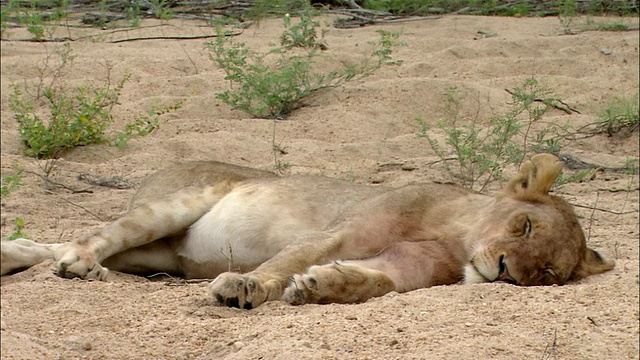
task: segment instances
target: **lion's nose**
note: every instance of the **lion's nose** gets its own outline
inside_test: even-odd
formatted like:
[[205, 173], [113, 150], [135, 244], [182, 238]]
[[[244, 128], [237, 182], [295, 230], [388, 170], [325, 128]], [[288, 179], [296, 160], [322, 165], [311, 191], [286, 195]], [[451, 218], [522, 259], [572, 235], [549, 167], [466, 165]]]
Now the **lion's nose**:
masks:
[[509, 272], [506, 264], [504, 260], [504, 255], [501, 255], [499, 259], [499, 274], [496, 280], [497, 281], [504, 281], [508, 283], [515, 284], [517, 284], [517, 281], [511, 276]]

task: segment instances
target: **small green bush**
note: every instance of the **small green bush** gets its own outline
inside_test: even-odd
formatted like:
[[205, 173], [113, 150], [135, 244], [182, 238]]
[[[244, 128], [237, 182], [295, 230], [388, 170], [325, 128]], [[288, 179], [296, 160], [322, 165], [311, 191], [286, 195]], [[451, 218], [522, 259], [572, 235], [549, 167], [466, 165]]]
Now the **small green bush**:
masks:
[[103, 86], [82, 85], [70, 92], [65, 89], [45, 86], [43, 92], [49, 115], [47, 119], [43, 119], [33, 104], [33, 100], [24, 94], [19, 86], [14, 86], [14, 92], [10, 96], [10, 107], [17, 121], [20, 138], [26, 146], [25, 155], [41, 159], [56, 159], [73, 147], [104, 143], [123, 148], [131, 138], [148, 135], [160, 126], [160, 116], [167, 113], [181, 108], [183, 99], [174, 104], [152, 109], [146, 114], [135, 115], [133, 121], [126, 124], [123, 131], [115, 131], [111, 129], [113, 122], [112, 107], [117, 104], [120, 93], [130, 75], [125, 75], [113, 88], [108, 80]]
[[[553, 124], [547, 124], [542, 130], [534, 131], [533, 125], [541, 120], [550, 109], [559, 107], [562, 101], [550, 95], [550, 91], [540, 86], [536, 80], [532, 78], [526, 80], [522, 85], [511, 90], [512, 100], [510, 108], [505, 114], [491, 118], [485, 123], [476, 118], [468, 119], [460, 114], [460, 110], [462, 98], [454, 87], [445, 92], [445, 118], [437, 122], [436, 126], [444, 132], [446, 137], [444, 145], [441, 144], [430, 135], [431, 125], [423, 119], [417, 119], [420, 129], [418, 136], [426, 138], [430, 146], [443, 163], [447, 172], [455, 182], [467, 187], [483, 191], [490, 182], [502, 179], [503, 170], [510, 165], [520, 166], [528, 152], [558, 152], [565, 135], [566, 128]], [[452, 160], [455, 165], [451, 165]]]
[[[107, 65], [107, 79], [101, 84], [84, 84], [71, 89], [62, 85], [61, 79], [71, 71], [75, 56], [68, 43], [61, 46], [56, 46], [46, 59], [43, 67], [38, 69], [40, 76], [39, 81], [31, 87], [15, 85], [9, 101], [9, 106], [18, 122], [18, 130], [21, 141], [25, 144], [25, 155], [41, 159], [57, 159], [65, 152], [74, 147], [103, 143], [123, 147], [134, 137], [147, 135], [160, 126], [159, 116], [181, 108], [183, 99], [174, 104], [151, 110], [146, 114], [135, 115], [133, 121], [126, 124], [123, 131], [116, 131], [111, 128], [114, 121], [111, 109], [117, 104], [123, 87], [130, 77], [127, 73], [114, 85], [111, 79], [111, 68]], [[57, 62], [50, 64], [53, 57], [54, 52], [57, 56]], [[43, 103], [44, 110], [34, 105]]]
[[[274, 47], [264, 53], [259, 53], [247, 48], [243, 42], [235, 43], [220, 30], [216, 42], [206, 42], [205, 47], [211, 52], [211, 57], [228, 75], [224, 78], [238, 87], [218, 94], [217, 97], [234, 109], [242, 110], [258, 118], [278, 119], [286, 117], [290, 112], [304, 105], [304, 101], [320, 90], [337, 86], [358, 76], [367, 76], [383, 65], [400, 63], [391, 58], [392, 46], [401, 44], [397, 41], [399, 34], [380, 30], [381, 39], [379, 43], [374, 44], [374, 51], [359, 64], [336, 71], [325, 73], [313, 72], [313, 62], [318, 53], [317, 49], [325, 46], [318, 43], [314, 22], [309, 17], [303, 17], [298, 24], [292, 25], [288, 15], [284, 19], [285, 29], [280, 39], [282, 46]], [[304, 50], [292, 51], [292, 47], [300, 47]]]
[[21, 217], [17, 217], [14, 222], [15, 228], [15, 229], [13, 233], [5, 237], [6, 240], [13, 240], [21, 238], [29, 239], [31, 237], [26, 233], [24, 232], [25, 222], [23, 218]]
[[300, 21], [296, 24], [291, 24], [291, 16], [288, 14], [284, 14], [283, 21], [285, 29], [280, 37], [280, 43], [283, 48], [288, 49], [295, 47], [310, 49], [318, 48], [319, 49], [326, 49], [326, 44], [317, 41], [317, 34], [316, 27], [320, 27], [319, 22], [315, 21], [309, 14], [301, 14]]
[[23, 169], [17, 167], [14, 162], [14, 165], [17, 169], [16, 173], [12, 175], [1, 175], [0, 198], [0, 203], [13, 191], [21, 186], [22, 187]]
[[600, 133], [605, 133], [610, 136], [624, 129], [636, 130], [638, 128], [639, 118], [639, 96], [637, 93], [634, 97], [627, 97], [623, 96], [615, 97], [603, 111], [599, 115], [599, 120], [596, 124], [595, 128], [595, 132]]
[[19, 86], [15, 86], [14, 91], [10, 98], [10, 107], [18, 121], [18, 129], [20, 137], [26, 146], [25, 154], [29, 156], [44, 159], [58, 158], [64, 151], [77, 146], [84, 146], [109, 141], [105, 134], [113, 122], [111, 111], [113, 107], [117, 102], [122, 88], [129, 77], [125, 76], [115, 88], [111, 88], [109, 82], [102, 88], [89, 85], [78, 86], [73, 93], [65, 92], [60, 88], [44, 87], [43, 94], [49, 108], [50, 117], [45, 122], [37, 113], [31, 100], [25, 96]]

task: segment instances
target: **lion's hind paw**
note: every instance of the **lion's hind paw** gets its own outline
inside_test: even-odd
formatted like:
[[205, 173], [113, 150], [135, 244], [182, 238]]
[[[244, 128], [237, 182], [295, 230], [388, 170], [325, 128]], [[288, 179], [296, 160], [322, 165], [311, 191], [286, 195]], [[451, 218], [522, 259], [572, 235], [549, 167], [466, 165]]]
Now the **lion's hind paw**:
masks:
[[56, 256], [58, 260], [56, 265], [57, 267], [57, 274], [61, 277], [70, 279], [75, 278], [81, 278], [87, 280], [106, 280], [109, 270], [102, 266], [90, 255], [86, 252], [74, 247], [72, 247], [65, 251], [60, 257]]

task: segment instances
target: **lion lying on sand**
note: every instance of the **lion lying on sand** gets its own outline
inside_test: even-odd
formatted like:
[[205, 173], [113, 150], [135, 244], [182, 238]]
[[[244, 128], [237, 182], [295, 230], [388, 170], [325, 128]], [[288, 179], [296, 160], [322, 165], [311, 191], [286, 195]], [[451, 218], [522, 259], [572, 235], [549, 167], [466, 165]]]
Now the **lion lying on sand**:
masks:
[[403, 292], [442, 284], [504, 281], [519, 285], [561, 284], [612, 269], [614, 264], [586, 246], [584, 235], [569, 203], [548, 193], [563, 165], [554, 155], [540, 154], [523, 164], [518, 174], [493, 198], [451, 185], [435, 184], [410, 185], [396, 189], [366, 186], [328, 178], [305, 176], [278, 177], [270, 173], [217, 162], [190, 162], [158, 172], [147, 179], [133, 198], [127, 214], [85, 239], [65, 244], [40, 244], [24, 239], [2, 242], [1, 273], [5, 274], [32, 266], [47, 259], [55, 259], [58, 273], [61, 277], [106, 280], [109, 269], [129, 273], [167, 272], [191, 278], [216, 278], [207, 288], [212, 298], [224, 305], [252, 309], [267, 301], [281, 299], [292, 304], [319, 303], [356, 303], [394, 291]]

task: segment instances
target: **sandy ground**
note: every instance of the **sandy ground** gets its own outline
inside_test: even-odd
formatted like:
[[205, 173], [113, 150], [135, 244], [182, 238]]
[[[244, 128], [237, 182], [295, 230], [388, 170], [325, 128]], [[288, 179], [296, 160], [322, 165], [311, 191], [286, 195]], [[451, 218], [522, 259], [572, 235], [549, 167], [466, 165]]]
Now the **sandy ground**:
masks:
[[[71, 85], [104, 80], [107, 62], [115, 79], [131, 74], [114, 111], [117, 128], [151, 107], [186, 99], [183, 108], [162, 117], [166, 122], [154, 134], [133, 140], [123, 149], [99, 145], [75, 149], [58, 162], [51, 178], [74, 189], [90, 188], [91, 193], [74, 193], [61, 188], [47, 189], [38, 175], [43, 164], [25, 156], [17, 134], [17, 123], [8, 107], [12, 84], [38, 81], [38, 70], [54, 45], [20, 42], [1, 42], [2, 175], [14, 174], [17, 166], [25, 170], [24, 185], [2, 200], [2, 236], [11, 234], [15, 217], [25, 218], [25, 231], [34, 239], [50, 243], [83, 237], [122, 214], [135, 189], [122, 190], [90, 185], [76, 178], [82, 173], [96, 177], [119, 176], [136, 185], [149, 173], [178, 160], [212, 159], [265, 169], [274, 169], [273, 142], [286, 150], [277, 160], [293, 164], [285, 173], [319, 174], [361, 182], [397, 186], [413, 182], [449, 179], [425, 139], [417, 137], [416, 117], [434, 124], [445, 115], [443, 92], [454, 85], [463, 90], [470, 101], [461, 109], [482, 119], [506, 112], [510, 97], [505, 91], [533, 76], [582, 114], [553, 111], [544, 120], [566, 122], [576, 127], [592, 122], [614, 96], [634, 96], [638, 90], [638, 32], [586, 32], [564, 36], [557, 18], [498, 18], [449, 16], [438, 19], [343, 30], [324, 25], [328, 47], [318, 62], [320, 69], [354, 62], [369, 51], [368, 41], [378, 40], [377, 29], [400, 31], [407, 46], [396, 49], [395, 57], [405, 61], [401, 65], [382, 68], [374, 75], [319, 94], [286, 120], [278, 122], [274, 136], [274, 121], [254, 119], [222, 103], [214, 95], [229, 88], [223, 73], [209, 59], [201, 41], [160, 40], [106, 44], [102, 40], [151, 35], [200, 34], [212, 31], [198, 23], [174, 20], [159, 27], [123, 32], [91, 41], [71, 42], [76, 58], [71, 72], [62, 80]], [[572, 203], [610, 211], [575, 208], [590, 236], [589, 245], [618, 261], [615, 270], [564, 286], [524, 288], [506, 284], [452, 285], [384, 296], [359, 305], [290, 306], [275, 301], [250, 311], [218, 307], [205, 296], [205, 284], [155, 281], [127, 274], [112, 274], [108, 282], [70, 281], [54, 276], [50, 262], [2, 279], [1, 334], [2, 359], [508, 359], [639, 359], [638, 256], [638, 176], [600, 171], [592, 181], [559, 186], [553, 190]], [[622, 166], [628, 158], [638, 160], [638, 131], [628, 136], [598, 136], [571, 142], [562, 150], [583, 160], [610, 167]], [[267, 20], [248, 29], [238, 39], [262, 50], [282, 32], [281, 20]], [[22, 37], [20, 30], [11, 30], [11, 37]], [[80, 29], [76, 34], [100, 32]]]

